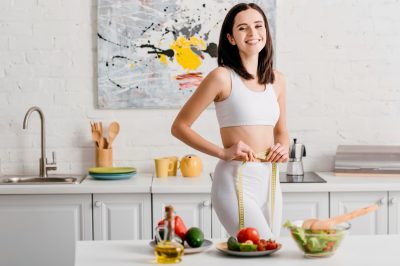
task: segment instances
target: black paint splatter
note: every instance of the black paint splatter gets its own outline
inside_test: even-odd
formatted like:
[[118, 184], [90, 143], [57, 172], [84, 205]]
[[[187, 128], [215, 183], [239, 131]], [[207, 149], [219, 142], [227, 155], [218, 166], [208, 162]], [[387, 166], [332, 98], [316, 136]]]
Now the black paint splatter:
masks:
[[129, 57], [118, 55], [116, 55], [112, 57], [112, 60], [117, 59], [125, 59], [130, 61], [133, 59], [127, 58]]
[[109, 78], [107, 79], [113, 84], [119, 88], [125, 88], [119, 84], [111, 79]]
[[218, 48], [216, 43], [210, 43], [207, 47], [205, 51], [204, 52], [208, 53], [210, 56], [214, 58], [215, 57], [217, 57], [217, 54]]
[[[142, 31], [141, 35], [139, 36], [143, 36], [143, 34], [151, 28], [154, 24], [155, 23], [151, 23], [151, 25], [147, 27], [143, 30]], [[153, 29], [154, 31], [154, 28]]]
[[97, 33], [98, 37], [103, 40], [112, 44], [122, 47], [126, 48], [130, 48], [130, 46], [126, 45], [122, 45], [111, 41], [102, 36], [101, 34]]
[[144, 44], [139, 46], [141, 48], [149, 48], [153, 49], [147, 52], [150, 54], [155, 54], [159, 55], [163, 54], [169, 57], [169, 58], [173, 58], [175, 53], [174, 52], [172, 49], [163, 50], [160, 48], [158, 48], [151, 44]]

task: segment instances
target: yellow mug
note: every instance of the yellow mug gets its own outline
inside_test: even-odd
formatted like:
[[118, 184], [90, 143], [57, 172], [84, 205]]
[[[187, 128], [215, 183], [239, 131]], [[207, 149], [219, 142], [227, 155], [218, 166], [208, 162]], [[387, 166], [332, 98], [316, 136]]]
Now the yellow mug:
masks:
[[158, 158], [154, 159], [155, 163], [155, 168], [156, 176], [159, 177], [167, 177], [169, 172], [171, 169], [170, 159], [165, 157], [163, 158]]
[[168, 176], [175, 176], [177, 175], [178, 163], [178, 157], [176, 156], [168, 156], [170, 157], [165, 157], [169, 159], [169, 167]]

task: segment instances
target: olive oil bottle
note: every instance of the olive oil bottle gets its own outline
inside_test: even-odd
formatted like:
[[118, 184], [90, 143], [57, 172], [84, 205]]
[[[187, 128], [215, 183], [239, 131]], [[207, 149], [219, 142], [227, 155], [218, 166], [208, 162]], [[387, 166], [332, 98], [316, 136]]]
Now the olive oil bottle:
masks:
[[[184, 251], [184, 246], [175, 240], [174, 225], [174, 211], [172, 205], [165, 206], [165, 222], [163, 226], [157, 226], [156, 231], [157, 244], [155, 248], [155, 254], [157, 258], [157, 263], [168, 264], [179, 263], [182, 259]], [[163, 234], [160, 233], [163, 232]]]

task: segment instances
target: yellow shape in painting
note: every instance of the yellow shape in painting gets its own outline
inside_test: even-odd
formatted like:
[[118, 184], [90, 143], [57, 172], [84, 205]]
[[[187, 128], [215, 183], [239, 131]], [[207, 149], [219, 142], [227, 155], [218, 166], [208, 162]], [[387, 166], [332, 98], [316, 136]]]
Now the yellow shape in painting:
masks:
[[191, 47], [195, 46], [200, 50], [206, 49], [206, 45], [203, 40], [193, 36], [188, 40], [181, 35], [171, 46], [175, 53], [177, 62], [185, 69], [196, 70], [201, 64], [201, 57], [192, 51]]
[[129, 63], [129, 66], [132, 70], [135, 66], [135, 64], [131, 63], [130, 65]]
[[165, 64], [169, 63], [167, 61], [167, 59], [166, 55], [162, 54], [161, 54], [159, 59], [161, 63]]

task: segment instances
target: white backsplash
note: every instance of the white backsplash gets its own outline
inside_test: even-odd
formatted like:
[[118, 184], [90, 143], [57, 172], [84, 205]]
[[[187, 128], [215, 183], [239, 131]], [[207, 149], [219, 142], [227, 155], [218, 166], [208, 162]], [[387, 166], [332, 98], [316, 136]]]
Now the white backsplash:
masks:
[[[121, 131], [114, 143], [114, 160], [116, 165], [132, 165], [143, 171], [152, 171], [154, 157], [173, 155], [181, 156], [195, 152], [170, 135], [170, 125], [179, 110], [97, 110], [96, 68], [96, 1], [0, 1], [0, 127], [0, 170], [2, 174], [15, 173], [37, 173], [40, 153], [40, 123], [37, 114], [32, 115], [27, 132], [22, 130], [22, 121], [25, 113], [30, 106], [36, 105], [42, 108], [46, 117], [47, 156], [51, 157], [51, 151], [57, 151], [58, 172], [71, 173], [83, 173], [94, 164], [94, 147], [91, 141], [89, 120], [101, 120], [107, 123], [117, 119], [121, 125]], [[307, 1], [277, 1], [277, 22], [276, 67], [287, 76], [287, 122], [291, 138], [295, 137], [306, 145], [307, 155], [304, 159], [305, 170], [332, 170], [334, 157], [337, 144], [400, 144], [400, 78], [398, 74], [400, 67], [400, 32], [399, 1], [352, 0], [348, 1], [334, 0], [330, 1], [311, 0]], [[214, 143], [220, 143], [219, 131], [213, 110], [207, 110], [193, 127]], [[216, 160], [206, 155], [201, 155], [206, 171], [212, 171]]]

